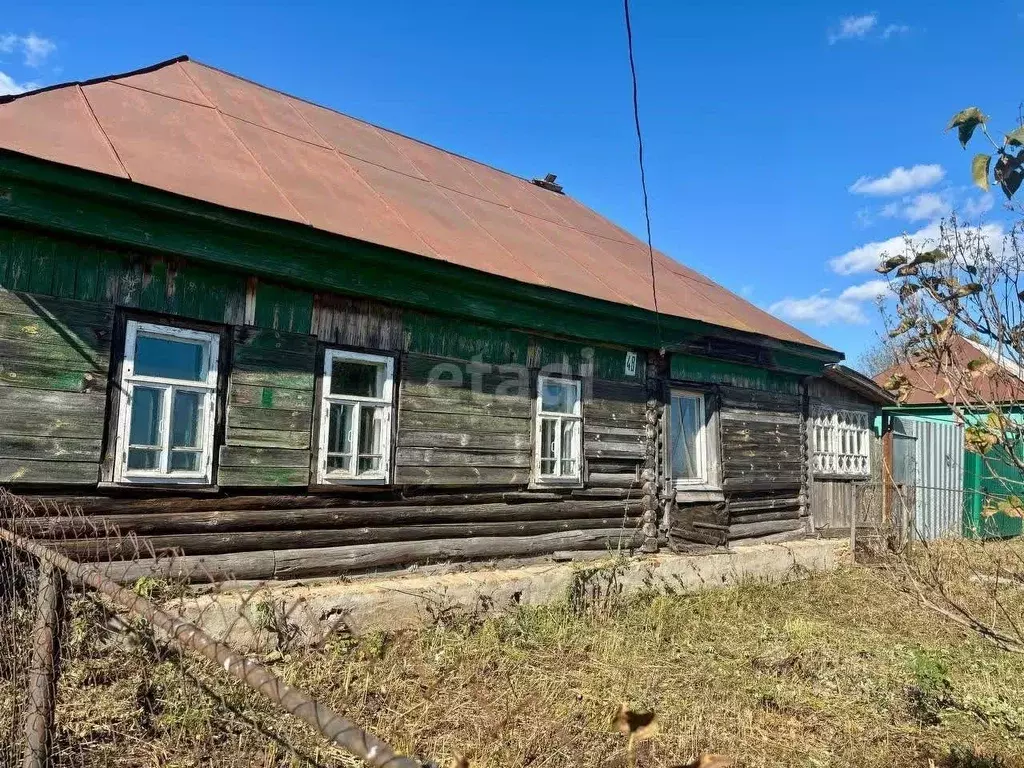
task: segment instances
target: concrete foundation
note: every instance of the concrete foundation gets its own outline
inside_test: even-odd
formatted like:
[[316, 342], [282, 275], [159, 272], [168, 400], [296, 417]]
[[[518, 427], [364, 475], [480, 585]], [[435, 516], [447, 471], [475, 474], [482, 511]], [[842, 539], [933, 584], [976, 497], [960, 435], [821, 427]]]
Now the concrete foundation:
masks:
[[317, 643], [335, 631], [360, 635], [376, 631], [393, 631], [494, 615], [517, 605], [539, 605], [568, 600], [584, 605], [641, 590], [683, 592], [732, 585], [745, 581], [774, 582], [801, 578], [812, 572], [830, 571], [848, 558], [848, 542], [841, 540], [803, 540], [789, 543], [742, 546], [732, 550], [694, 556], [663, 554], [619, 560], [606, 559], [580, 563], [544, 563], [498, 570], [477, 570], [455, 573], [396, 576], [352, 582], [336, 580], [304, 584], [268, 584], [255, 589], [226, 589], [213, 595], [185, 599], [175, 608], [210, 634], [231, 643], [237, 649], [259, 650], [285, 643]]

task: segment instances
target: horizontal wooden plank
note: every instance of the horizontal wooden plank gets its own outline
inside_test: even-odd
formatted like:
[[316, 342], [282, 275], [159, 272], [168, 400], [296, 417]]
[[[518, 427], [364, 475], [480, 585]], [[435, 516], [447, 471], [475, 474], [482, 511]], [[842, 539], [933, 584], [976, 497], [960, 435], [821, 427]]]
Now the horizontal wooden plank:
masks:
[[[645, 403], [647, 399], [647, 392], [645, 386], [641, 383], [634, 383], [595, 378], [591, 381], [590, 386], [591, 397], [595, 400], [601, 400], [619, 402]], [[643, 361], [638, 361], [638, 367], [643, 365]]]
[[800, 412], [790, 413], [782, 413], [723, 407], [720, 411], [720, 416], [723, 423], [741, 421], [750, 424], [761, 423], [759, 424], [792, 425], [802, 425], [802, 418]]
[[478, 452], [449, 448], [420, 448], [400, 447], [396, 453], [397, 466], [438, 466], [523, 467], [530, 467], [530, 455], [528, 451], [510, 452]]
[[0, 359], [0, 386], [72, 392], [102, 392], [106, 390], [107, 376], [106, 372], [69, 371], [61, 365], [36, 362]]
[[522, 484], [530, 481], [530, 469], [526, 467], [519, 468], [466, 466], [462, 467], [439, 466], [434, 467], [398, 465], [395, 471], [395, 484], [445, 484], [449, 485], [468, 484]]
[[498, 434], [470, 433], [408, 429], [400, 422], [397, 442], [399, 447], [448, 448], [463, 448], [475, 451], [504, 451], [527, 450], [531, 447], [531, 435], [527, 432]]
[[104, 564], [103, 570], [109, 577], [122, 582], [130, 582], [147, 575], [205, 581], [211, 579], [289, 579], [328, 576], [407, 564], [541, 555], [564, 550], [608, 549], [612, 551], [636, 547], [639, 537], [633, 532], [616, 528], [569, 531], [529, 536], [472, 537], [463, 539], [437, 539], [425, 541], [370, 544], [315, 549], [277, 550], [265, 552], [246, 552], [229, 555], [196, 556]]
[[588, 440], [584, 444], [584, 454], [589, 457], [606, 458], [631, 458], [642, 459], [646, 454], [646, 446], [640, 442], [619, 442]]
[[[531, 405], [529, 401], [521, 398], [503, 397], [474, 393], [470, 390], [447, 390], [436, 388], [444, 393], [457, 392], [462, 396], [413, 396], [402, 393], [399, 406], [402, 412], [428, 412], [473, 415], [485, 415], [505, 417], [531, 418]], [[468, 398], [463, 395], [467, 393], [474, 396]]]
[[219, 468], [217, 476], [218, 484], [225, 487], [267, 487], [290, 486], [300, 487], [309, 485], [310, 472], [308, 465], [303, 467], [243, 466], [225, 466]]
[[57, 318], [42, 315], [36, 316], [14, 315], [0, 313], [0, 339], [62, 345], [79, 346], [92, 350], [109, 351], [112, 325], [108, 317], [99, 325], [88, 324], [64, 324]]
[[310, 451], [306, 450], [298, 450], [279, 448], [265, 448], [234, 446], [228, 445], [221, 448], [219, 460], [220, 467], [278, 467], [309, 468], [311, 461]]
[[615, 421], [620, 419], [631, 420], [641, 420], [645, 417], [647, 409], [646, 402], [618, 401], [599, 399], [584, 399], [583, 406], [584, 419], [609, 420]]
[[97, 483], [99, 476], [99, 464], [92, 462], [56, 461], [0, 458], [0, 483], [21, 484], [90, 485]]
[[260, 365], [251, 366], [246, 363], [236, 363], [233, 367], [231, 373], [232, 384], [262, 387], [276, 387], [297, 390], [314, 391], [315, 379], [312, 367], [308, 372], [300, 371], [272, 371]]
[[723, 489], [730, 491], [746, 492], [759, 490], [770, 491], [779, 491], [784, 489], [799, 488], [801, 484], [800, 477], [728, 477], [723, 480]]
[[112, 324], [114, 312], [113, 306], [101, 303], [58, 298], [42, 295], [0, 289], [0, 313], [7, 315], [21, 315], [31, 318], [45, 318], [68, 327], [79, 326], [108, 326]]
[[110, 535], [105, 532], [93, 539], [65, 540], [55, 545], [59, 550], [81, 561], [89, 561], [146, 557], [161, 553], [176, 552], [186, 555], [223, 554], [246, 551], [317, 548], [391, 542], [404, 542], [446, 538], [465, 538], [479, 536], [528, 536], [566, 531], [623, 528], [628, 531], [636, 528], [642, 519], [638, 516], [626, 519], [606, 518], [521, 521], [514, 522], [457, 523], [387, 527], [357, 527], [353, 528], [217, 533], [203, 533], [138, 537]]
[[52, 366], [58, 366], [68, 371], [78, 371], [106, 375], [109, 367], [109, 349], [105, 346], [94, 349], [77, 340], [71, 340], [59, 343], [47, 343], [43, 341], [0, 339], [0, 360], [19, 361], [23, 363], [39, 363]]
[[[265, 499], [266, 508], [220, 509], [212, 505], [230, 506], [235, 499], [174, 499], [181, 511], [154, 511], [166, 508], [166, 501], [158, 499], [140, 500], [96, 499], [97, 504], [106, 504], [116, 509], [131, 508], [133, 512], [101, 513], [61, 517], [36, 517], [22, 521], [25, 532], [37, 537], [62, 538], [93, 537], [104, 531], [118, 531], [122, 534], [158, 535], [226, 531], [300, 530], [428, 523], [467, 523], [537, 520], [557, 520], [634, 517], [642, 512], [642, 501], [638, 498], [627, 500], [571, 500], [560, 497], [546, 501], [506, 503], [502, 502], [383, 506], [289, 508], [280, 506], [285, 500], [278, 496], [260, 496], [252, 499]], [[324, 499], [316, 496], [295, 497], [289, 499], [313, 504]], [[496, 494], [476, 494], [481, 498]], [[528, 494], [532, 499], [542, 494]]]
[[290, 431], [309, 431], [312, 426], [312, 412], [308, 410], [293, 410], [260, 408], [237, 406], [231, 406], [228, 410], [228, 426], [230, 430], [235, 428]]
[[314, 393], [310, 390], [299, 390], [268, 386], [249, 386], [235, 383], [231, 386], [230, 391], [229, 403], [232, 405], [261, 408], [292, 410], [312, 410], [314, 403]]
[[308, 358], [314, 357], [317, 349], [317, 340], [314, 336], [251, 326], [241, 326], [235, 329], [234, 338], [236, 354], [247, 355], [253, 355], [260, 351], [304, 356]]
[[617, 442], [630, 442], [634, 440], [643, 441], [646, 437], [645, 427], [641, 426], [636, 427], [614, 426], [600, 426], [584, 421], [584, 435], [597, 440], [611, 440]]
[[68, 437], [101, 438], [104, 424], [106, 399], [105, 395], [97, 393], [75, 393], [5, 387], [0, 388], [0, 427], [6, 434], [27, 434], [48, 437]]
[[242, 446], [270, 448], [310, 449], [310, 431], [290, 431], [238, 428], [227, 429], [226, 444], [230, 446]]
[[606, 473], [590, 472], [587, 477], [587, 484], [592, 486], [605, 487], [632, 488], [640, 485], [640, 481], [637, 473]]
[[0, 459], [31, 459], [53, 461], [75, 461], [96, 462], [100, 461], [101, 445], [101, 438], [61, 438], [43, 437], [36, 435], [22, 435], [0, 434]]
[[487, 434], [514, 433], [529, 434], [532, 421], [528, 418], [517, 418], [480, 415], [453, 414], [422, 412], [404, 410], [399, 413], [399, 424], [401, 429], [461, 432], [473, 432]]

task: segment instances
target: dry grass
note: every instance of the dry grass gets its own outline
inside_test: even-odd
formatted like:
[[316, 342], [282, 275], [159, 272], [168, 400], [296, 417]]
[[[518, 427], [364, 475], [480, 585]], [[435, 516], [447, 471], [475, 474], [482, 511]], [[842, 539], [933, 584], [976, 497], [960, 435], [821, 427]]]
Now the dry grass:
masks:
[[[858, 567], [779, 586], [749, 585], [691, 595], [646, 594], [599, 610], [572, 611], [568, 605], [520, 609], [504, 617], [480, 622], [464, 617], [418, 633], [335, 639], [319, 650], [293, 652], [273, 663], [288, 678], [403, 749], [446, 762], [459, 753], [475, 767], [623, 765], [624, 739], [609, 723], [620, 702], [657, 711], [659, 728], [653, 738], [641, 743], [636, 765], [652, 768], [678, 765], [705, 751], [730, 754], [743, 766], [930, 766], [961, 768], [1024, 766], [1024, 656], [1002, 651], [890, 589], [886, 572]], [[98, 607], [79, 601], [66, 646], [67, 663], [60, 693], [58, 748], [64, 766], [273, 766], [346, 764], [302, 728], [285, 721], [248, 691], [214, 676], [202, 662], [153, 661], [152, 649], [97, 632]], [[280, 745], [231, 710], [246, 712], [304, 755]], [[208, 684], [222, 700], [205, 692]]]

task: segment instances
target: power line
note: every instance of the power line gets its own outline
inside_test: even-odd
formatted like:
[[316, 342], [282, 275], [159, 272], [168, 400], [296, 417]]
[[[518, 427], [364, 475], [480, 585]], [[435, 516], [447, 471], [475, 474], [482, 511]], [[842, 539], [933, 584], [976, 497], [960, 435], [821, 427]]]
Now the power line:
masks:
[[644, 148], [639, 115], [637, 74], [635, 66], [629, 0], [624, 0], [624, 9], [629, 61], [632, 83], [632, 94], [634, 123], [637, 137], [639, 162], [648, 247], [651, 270], [653, 300], [657, 326], [659, 345], [662, 345], [662, 335], [660, 315], [657, 296], [655, 260], [653, 250], [648, 195], [644, 162]]

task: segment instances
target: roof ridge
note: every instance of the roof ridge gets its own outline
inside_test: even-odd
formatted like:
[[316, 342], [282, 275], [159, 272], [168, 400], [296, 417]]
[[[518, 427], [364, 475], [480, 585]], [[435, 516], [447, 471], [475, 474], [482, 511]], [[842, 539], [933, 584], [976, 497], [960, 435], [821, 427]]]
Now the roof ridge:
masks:
[[0, 95], [0, 105], [9, 103], [27, 97], [50, 91], [76, 86], [81, 87], [148, 73], [178, 63], [192, 60], [188, 55], [184, 54], [155, 64], [140, 68], [131, 71], [82, 80], [69, 81], [51, 85], [16, 94]]

